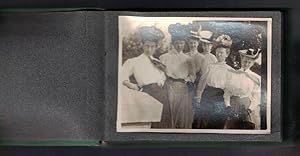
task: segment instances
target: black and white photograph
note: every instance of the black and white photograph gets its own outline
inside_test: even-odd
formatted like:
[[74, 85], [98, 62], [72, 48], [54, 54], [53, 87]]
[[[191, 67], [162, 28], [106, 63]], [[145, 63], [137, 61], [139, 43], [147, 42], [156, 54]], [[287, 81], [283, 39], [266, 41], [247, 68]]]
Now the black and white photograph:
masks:
[[226, 17], [153, 17], [131, 16], [119, 16], [119, 47], [118, 80], [117, 127], [117, 132], [190, 133], [261, 134], [271, 134], [271, 90], [272, 18]]

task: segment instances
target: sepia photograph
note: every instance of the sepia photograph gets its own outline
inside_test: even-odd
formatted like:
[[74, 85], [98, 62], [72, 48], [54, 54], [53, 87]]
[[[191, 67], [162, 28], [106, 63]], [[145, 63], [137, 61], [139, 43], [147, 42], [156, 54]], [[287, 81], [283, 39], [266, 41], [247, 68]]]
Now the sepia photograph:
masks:
[[272, 18], [226, 17], [153, 17], [131, 16], [119, 16], [119, 47], [118, 80], [117, 127], [117, 132], [146, 132], [169, 133], [212, 133], [245, 134], [271, 134], [271, 90]]

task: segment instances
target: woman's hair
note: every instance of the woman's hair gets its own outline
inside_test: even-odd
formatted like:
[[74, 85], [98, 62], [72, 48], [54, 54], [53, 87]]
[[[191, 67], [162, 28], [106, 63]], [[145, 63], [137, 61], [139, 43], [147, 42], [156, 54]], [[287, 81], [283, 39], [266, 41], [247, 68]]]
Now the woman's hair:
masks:
[[198, 38], [191, 36], [189, 36], [186, 40], [186, 41], [193, 40], [198, 41], [200, 44], [200, 40]]
[[177, 41], [184, 41], [186, 44], [187, 40], [186, 39], [178, 38], [172, 38], [171, 40], [172, 44]]
[[174, 42], [179, 40], [182, 41], [186, 41], [187, 38], [190, 34], [186, 27], [187, 26], [179, 23], [175, 23], [177, 24], [170, 24], [168, 27], [168, 31], [171, 35], [171, 41]]
[[165, 37], [164, 33], [159, 29], [154, 26], [143, 26], [138, 29], [138, 32], [141, 38], [141, 40], [144, 44], [147, 41], [155, 42], [157, 44]]

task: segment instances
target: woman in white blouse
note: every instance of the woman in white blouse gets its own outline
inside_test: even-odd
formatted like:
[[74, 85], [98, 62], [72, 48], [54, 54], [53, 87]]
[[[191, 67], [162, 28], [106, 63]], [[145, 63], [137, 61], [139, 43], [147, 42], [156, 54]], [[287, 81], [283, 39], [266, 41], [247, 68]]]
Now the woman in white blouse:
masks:
[[[163, 109], [161, 117], [161, 121], [157, 123], [152, 123], [152, 128], [172, 128], [171, 122], [171, 118], [169, 101], [167, 97], [168, 94], [164, 84], [166, 79], [165, 73], [164, 69], [158, 66], [159, 60], [154, 58], [152, 55], [155, 53], [158, 46], [158, 42], [162, 40], [164, 36], [163, 32], [155, 27], [154, 26], [150, 27], [145, 26], [140, 28], [139, 32], [142, 38], [143, 47], [143, 53], [136, 57], [129, 59], [123, 64], [122, 69], [122, 81], [123, 85], [131, 89], [138, 91], [142, 91], [147, 93], [163, 104]], [[134, 77], [137, 83], [130, 82], [130, 76]]]
[[230, 53], [230, 47], [222, 45], [218, 45], [216, 48], [216, 52], [217, 62], [209, 65], [207, 70], [201, 78], [199, 82], [196, 94], [195, 99], [198, 105], [197, 112], [193, 125], [197, 126], [194, 128], [218, 129], [223, 129], [228, 115], [225, 107], [223, 95], [224, 95], [224, 90], [228, 77], [228, 71], [233, 68], [226, 64], [226, 59]]
[[[256, 50], [252, 49], [239, 50], [241, 57], [241, 67], [238, 71], [230, 70], [231, 74], [230, 78], [226, 85], [224, 97], [226, 106], [231, 107], [233, 112], [235, 116], [239, 120], [231, 120], [227, 123], [226, 128], [231, 129], [260, 129], [260, 106], [259, 108], [260, 102], [260, 95], [261, 77], [257, 74], [251, 71], [250, 68], [254, 65], [255, 61], [259, 58], [260, 54], [260, 49]], [[251, 126], [244, 125], [245, 122], [251, 122], [255, 124], [255, 127]]]
[[196, 33], [191, 31], [191, 35], [188, 37], [187, 41], [189, 49], [189, 50], [186, 54], [191, 57], [194, 64], [196, 73], [198, 73], [203, 74], [207, 67], [207, 59], [203, 54], [198, 51], [198, 47], [200, 43], [200, 40], [201, 36], [197, 33], [201, 31], [196, 32]]
[[[202, 31], [200, 30], [197, 32], [195, 32], [191, 31], [191, 35], [190, 36], [187, 40], [189, 50], [186, 54], [191, 57], [192, 62], [195, 68], [196, 78], [193, 84], [192, 82], [190, 87], [193, 95], [194, 97], [196, 93], [197, 86], [201, 77], [207, 69], [207, 64], [206, 59], [204, 55], [198, 51], [198, 48], [200, 41], [199, 31], [200, 32]], [[194, 111], [196, 108], [196, 104], [194, 100], [193, 99], [193, 103]], [[195, 122], [193, 122], [192, 128], [196, 128]]]
[[174, 48], [167, 53], [160, 56], [159, 58], [166, 67], [166, 71], [167, 79], [165, 83], [168, 91], [168, 96], [170, 104], [171, 110], [172, 124], [172, 128], [182, 128], [187, 129], [192, 128], [192, 125], [194, 113], [192, 105], [192, 93], [189, 88], [187, 84], [195, 80], [195, 74], [193, 68], [194, 68], [191, 61], [189, 56], [183, 53], [184, 47], [185, 49], [185, 44], [186, 38], [188, 34], [184, 31], [184, 25], [178, 24], [171, 24], [169, 27], [169, 32], [172, 36], [172, 44]]
[[205, 56], [198, 51], [199, 41], [200, 43], [199, 36], [196, 34], [192, 33], [188, 38], [187, 41], [189, 49], [190, 50], [186, 53], [185, 54], [191, 57], [192, 62], [194, 66], [194, 70], [195, 70], [197, 76], [196, 77], [195, 83], [199, 84], [198, 83], [200, 78], [203, 74], [207, 68], [207, 64]]

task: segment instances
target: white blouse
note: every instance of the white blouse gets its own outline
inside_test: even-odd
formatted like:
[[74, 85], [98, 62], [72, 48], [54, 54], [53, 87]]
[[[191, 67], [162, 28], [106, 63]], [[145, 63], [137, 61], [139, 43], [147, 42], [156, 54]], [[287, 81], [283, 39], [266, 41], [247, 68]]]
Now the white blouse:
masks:
[[204, 55], [205, 59], [208, 64], [212, 64], [217, 62], [217, 60], [216, 56], [211, 53], [207, 53], [205, 54], [201, 53]]
[[201, 97], [204, 90], [206, 86], [207, 85], [211, 87], [223, 89], [225, 88], [227, 81], [228, 80], [230, 75], [228, 70], [232, 70], [234, 69], [225, 63], [227, 62], [219, 62], [215, 63], [208, 65], [208, 69], [201, 78], [198, 85], [196, 97]]
[[163, 71], [160, 70], [156, 67], [155, 66], [145, 54], [142, 54], [137, 57], [129, 59], [123, 64], [122, 69], [122, 82], [126, 80], [130, 81], [129, 80], [129, 77], [133, 75], [135, 78], [139, 86], [141, 87], [145, 85], [156, 83], [160, 84], [164, 84], [164, 82], [166, 79], [166, 77]]
[[205, 56], [197, 51], [195, 51], [191, 52], [193, 51], [186, 53], [189, 57], [190, 56], [194, 65], [195, 71], [196, 73], [201, 72], [199, 73], [204, 74], [207, 69], [208, 66], [206, 65], [208, 65], [206, 61]]
[[226, 86], [224, 90], [224, 98], [225, 104], [226, 106], [230, 106], [230, 97], [233, 96], [237, 96], [241, 98], [247, 97], [250, 99], [251, 103], [249, 109], [253, 110], [256, 106], [260, 104], [260, 90], [261, 80], [260, 76], [250, 70], [242, 71], [244, 70], [233, 71], [235, 70], [229, 70], [230, 75], [229, 79], [226, 84]]
[[[194, 72], [194, 67], [190, 58], [190, 57], [182, 52], [179, 52], [179, 53], [174, 50], [172, 50], [167, 53], [160, 56], [159, 58], [162, 63], [166, 66], [166, 72], [167, 76], [171, 77], [175, 79], [181, 79], [188, 80], [191, 75], [195, 75]], [[192, 79], [191, 81], [193, 81]]]
[[206, 81], [207, 85], [215, 88], [219, 88], [224, 89], [225, 87], [225, 85], [229, 75], [228, 74], [228, 70], [233, 68], [231, 67], [224, 62], [218, 62], [210, 65], [208, 70], [207, 79]]

